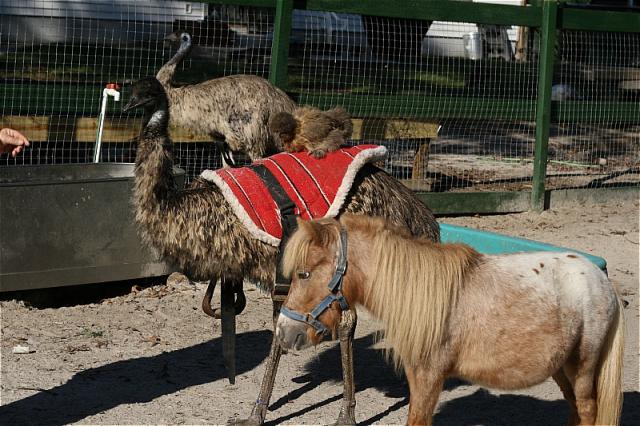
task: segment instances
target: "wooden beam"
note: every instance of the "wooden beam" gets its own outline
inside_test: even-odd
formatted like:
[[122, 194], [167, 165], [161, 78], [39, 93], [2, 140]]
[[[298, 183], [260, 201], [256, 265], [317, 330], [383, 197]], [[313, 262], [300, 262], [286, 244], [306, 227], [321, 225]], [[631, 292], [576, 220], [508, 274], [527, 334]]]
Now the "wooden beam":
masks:
[[[367, 138], [384, 139], [417, 139], [436, 138], [439, 124], [431, 121], [395, 119], [353, 119], [354, 129], [352, 140], [362, 140]], [[1, 116], [0, 121], [0, 126], [18, 129], [25, 134], [29, 140], [38, 141], [47, 141], [51, 123], [51, 116]], [[103, 143], [130, 141], [138, 136], [141, 124], [138, 118], [106, 118], [103, 133]], [[98, 125], [97, 117], [82, 117], [75, 120], [73, 133], [75, 142], [95, 143]], [[209, 142], [213, 139], [208, 135], [196, 134], [186, 129], [174, 126], [170, 126], [169, 130], [171, 138], [177, 143], [192, 142]]]
[[439, 124], [431, 121], [394, 119], [352, 119], [354, 129], [352, 138], [353, 140], [374, 139], [414, 139], [435, 138], [438, 132]]
[[39, 141], [46, 141], [49, 127], [50, 120], [48, 116], [0, 116], [0, 128], [9, 127], [18, 130], [26, 136], [28, 140]]

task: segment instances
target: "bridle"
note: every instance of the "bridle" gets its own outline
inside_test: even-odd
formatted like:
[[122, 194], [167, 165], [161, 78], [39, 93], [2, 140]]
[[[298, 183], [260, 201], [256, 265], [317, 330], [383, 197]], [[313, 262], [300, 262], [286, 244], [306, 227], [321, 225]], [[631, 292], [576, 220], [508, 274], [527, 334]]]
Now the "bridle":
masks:
[[317, 335], [325, 335], [330, 331], [317, 319], [335, 300], [339, 303], [342, 310], [348, 310], [349, 306], [342, 293], [342, 287], [344, 275], [347, 267], [347, 234], [345, 229], [341, 227], [340, 234], [340, 248], [335, 271], [328, 285], [331, 294], [327, 295], [309, 314], [303, 314], [287, 308], [283, 306], [280, 311], [281, 314], [293, 320], [305, 323], [314, 328]]

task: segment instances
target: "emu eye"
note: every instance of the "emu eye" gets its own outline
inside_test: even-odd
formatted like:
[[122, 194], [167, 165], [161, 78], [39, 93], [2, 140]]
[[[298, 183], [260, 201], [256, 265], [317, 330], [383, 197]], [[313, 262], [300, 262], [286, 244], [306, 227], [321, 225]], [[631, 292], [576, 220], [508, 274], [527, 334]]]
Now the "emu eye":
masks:
[[297, 273], [299, 279], [301, 279], [305, 280], [309, 278], [311, 274], [307, 271], [299, 271], [298, 274]]

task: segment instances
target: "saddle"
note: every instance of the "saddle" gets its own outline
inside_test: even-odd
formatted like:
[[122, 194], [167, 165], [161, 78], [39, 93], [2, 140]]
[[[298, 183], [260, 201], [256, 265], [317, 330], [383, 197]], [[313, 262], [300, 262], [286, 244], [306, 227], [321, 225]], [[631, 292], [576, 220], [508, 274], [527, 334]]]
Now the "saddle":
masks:
[[283, 152], [254, 162], [251, 166], [202, 171], [201, 177], [213, 183], [218, 187], [240, 221], [254, 238], [279, 248], [278, 261], [276, 271], [276, 281], [272, 293], [274, 300], [284, 300], [289, 288], [289, 282], [282, 275], [280, 269], [280, 256], [289, 237], [296, 229], [296, 216], [308, 220], [327, 217], [335, 217], [339, 214], [359, 170], [366, 164], [384, 159], [387, 150], [384, 146], [372, 145], [359, 145], [352, 147], [344, 147], [329, 153], [323, 159], [316, 159], [306, 152], [290, 153]]

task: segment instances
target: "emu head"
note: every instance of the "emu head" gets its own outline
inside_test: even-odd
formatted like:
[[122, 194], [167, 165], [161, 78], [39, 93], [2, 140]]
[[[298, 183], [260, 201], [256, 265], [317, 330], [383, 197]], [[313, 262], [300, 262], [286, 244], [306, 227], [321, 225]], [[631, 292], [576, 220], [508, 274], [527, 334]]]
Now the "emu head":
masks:
[[148, 112], [152, 112], [163, 106], [166, 106], [166, 94], [160, 82], [154, 77], [146, 77], [132, 84], [132, 91], [130, 99], [123, 108], [123, 112], [127, 112], [137, 108], [143, 108]]
[[179, 43], [179, 47], [178, 52], [183, 52], [190, 49], [192, 46], [192, 35], [188, 31], [182, 30], [178, 30], [168, 34], [164, 38], [164, 42], [169, 44], [174, 45]]

